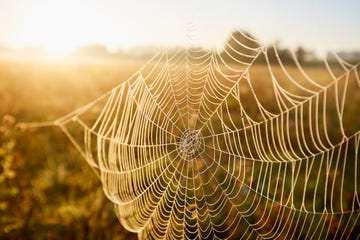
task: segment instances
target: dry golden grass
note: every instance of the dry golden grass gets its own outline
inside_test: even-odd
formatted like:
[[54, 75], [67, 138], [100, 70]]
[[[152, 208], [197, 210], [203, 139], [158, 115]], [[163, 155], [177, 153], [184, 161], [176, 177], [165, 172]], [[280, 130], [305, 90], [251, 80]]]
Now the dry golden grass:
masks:
[[[25, 133], [15, 131], [13, 122], [6, 120], [2, 125], [2, 129], [7, 129], [7, 135], [0, 139], [0, 149], [5, 149], [6, 154], [3, 158], [7, 157], [13, 175], [0, 182], [0, 189], [8, 189], [0, 193], [0, 239], [29, 237], [36, 239], [48, 238], [53, 239], [61, 239], [64, 235], [76, 238], [101, 239], [124, 239], [135, 238], [122, 229], [115, 216], [111, 204], [100, 191], [101, 187], [100, 183], [85, 162], [62, 133], [57, 129], [43, 129]], [[7, 114], [14, 116], [17, 122], [54, 120], [91, 101], [102, 95], [130, 77], [143, 65], [145, 61], [90, 61], [86, 62], [66, 61], [50, 62], [12, 61], [0, 60], [0, 120]], [[250, 69], [254, 90], [263, 104], [271, 109], [274, 99], [270, 89], [272, 88], [267, 66], [258, 65]], [[360, 104], [359, 95], [354, 92], [350, 94], [356, 104], [348, 106], [350, 119], [348, 124], [354, 129], [358, 129], [355, 123], [360, 123], [360, 118], [352, 113], [359, 113]], [[315, 78], [321, 83], [330, 83], [331, 79], [323, 69], [314, 67], [306, 69], [309, 75]], [[299, 91], [286, 84], [286, 77], [278, 66], [274, 66], [273, 72], [289, 91]], [[295, 67], [289, 67], [289, 73], [296, 77], [301, 76]], [[244, 95], [249, 94], [248, 89], [244, 86]], [[359, 91], [352, 84], [354, 91]], [[252, 106], [250, 101], [246, 107]]]

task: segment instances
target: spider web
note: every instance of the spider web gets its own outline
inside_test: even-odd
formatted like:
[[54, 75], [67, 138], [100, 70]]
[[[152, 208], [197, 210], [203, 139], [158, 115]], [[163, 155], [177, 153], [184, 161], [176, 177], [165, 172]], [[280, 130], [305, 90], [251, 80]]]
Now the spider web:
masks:
[[[294, 54], [290, 64], [285, 64], [275, 46], [272, 50], [276, 58], [270, 58], [269, 49], [259, 44], [247, 34], [239, 33], [244, 42], [234, 37], [222, 53], [205, 51], [197, 48], [176, 51], [162, 50], [129, 79], [93, 102], [55, 121], [99, 176], [105, 193], [114, 204], [120, 222], [129, 231], [138, 233], [139, 239], [324, 239], [328, 238], [345, 239], [358, 237], [360, 227], [359, 168], [358, 164], [360, 139], [359, 122], [360, 110], [358, 66], [350, 64], [337, 57], [331, 63], [325, 60], [324, 67], [304, 68]], [[258, 65], [256, 61], [263, 61], [265, 65]]]

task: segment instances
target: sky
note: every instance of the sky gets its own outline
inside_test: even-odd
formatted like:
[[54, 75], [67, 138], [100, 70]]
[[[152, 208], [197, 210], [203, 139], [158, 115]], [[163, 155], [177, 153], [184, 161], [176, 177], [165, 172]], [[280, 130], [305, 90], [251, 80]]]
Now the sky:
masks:
[[196, 44], [211, 48], [221, 48], [232, 31], [238, 29], [250, 32], [262, 43], [267, 44], [280, 40], [281, 46], [293, 48], [299, 45], [320, 52], [346, 50], [360, 50], [360, 0], [307, 0], [299, 1], [289, 0], [285, 1], [273, 0], [244, 1], [240, 0], [151, 0], [134, 0], [130, 1], [112, 0], [61, 0], [0, 0], [0, 45], [18, 48], [29, 46], [40, 47], [52, 52], [61, 53], [69, 53], [80, 46], [91, 44], [103, 44], [111, 50], [123, 49], [141, 45], [154, 46], [185, 46]]

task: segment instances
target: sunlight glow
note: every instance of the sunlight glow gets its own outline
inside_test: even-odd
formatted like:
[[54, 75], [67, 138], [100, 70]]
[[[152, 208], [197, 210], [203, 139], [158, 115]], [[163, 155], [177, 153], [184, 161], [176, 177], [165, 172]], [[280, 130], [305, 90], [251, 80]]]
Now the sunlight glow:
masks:
[[[136, 1], [114, 0], [99, 1], [95, 0], [16, 0], [0, 0], [0, 46], [16, 48], [31, 47], [39, 47], [51, 52], [66, 54], [81, 46], [91, 44], [101, 44], [112, 50], [142, 46], [185, 46], [190, 42], [209, 48], [221, 48], [229, 35], [235, 29], [239, 29], [249, 31], [263, 43], [268, 44], [278, 40], [286, 47], [294, 48], [301, 45], [309, 49], [325, 52], [329, 50], [359, 50], [360, 32], [353, 29], [359, 29], [358, 12], [360, 1], [350, 0], [324, 3], [305, 0], [298, 3], [290, 1], [280, 3], [275, 0], [243, 1], [232, 0], [222, 1], [168, 1], [164, 0], [152, 1], [140, 0]], [[188, 36], [195, 36], [190, 41]]]
[[99, 42], [103, 42], [111, 46], [111, 38], [105, 26], [109, 23], [106, 22], [107, 18], [97, 11], [95, 7], [90, 4], [83, 4], [79, 1], [45, 1], [31, 7], [19, 33], [17, 45], [31, 45], [39, 47], [51, 52], [61, 54], [66, 54], [83, 45]]

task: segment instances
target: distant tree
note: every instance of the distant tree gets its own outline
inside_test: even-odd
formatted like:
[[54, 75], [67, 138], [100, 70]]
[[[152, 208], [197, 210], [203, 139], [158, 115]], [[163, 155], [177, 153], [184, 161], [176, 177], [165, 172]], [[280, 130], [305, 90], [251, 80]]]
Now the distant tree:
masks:
[[161, 50], [161, 48], [157, 46], [149, 45], [144, 45], [142, 46], [135, 46], [129, 49], [128, 49], [127, 53], [128, 53], [130, 57], [137, 59], [146, 60], [150, 59], [157, 53]]
[[277, 42], [273, 45], [268, 46], [266, 52], [260, 54], [255, 63], [260, 64], [265, 64], [268, 62], [267, 61], [272, 64], [279, 64], [280, 62], [284, 64], [294, 64], [294, 60], [293, 60], [291, 52], [287, 49], [285, 48], [281, 48], [280, 43], [281, 42]]
[[308, 52], [301, 46], [300, 46], [296, 49], [295, 54], [299, 62], [300, 63], [304, 63], [306, 61]]
[[282, 63], [287, 64], [295, 64], [293, 57], [289, 49], [285, 48], [283, 49], [279, 48], [278, 50], [277, 48], [279, 59], [280, 59]]
[[10, 49], [2, 45], [0, 45], [0, 53], [7, 53], [11, 51]]
[[[234, 31], [230, 36], [225, 44], [224, 48], [221, 54], [222, 58], [228, 63], [237, 63], [238, 61], [247, 63], [251, 62], [258, 52], [257, 48], [261, 47], [259, 43], [250, 33], [246, 32]], [[274, 46], [268, 46], [266, 53], [260, 53], [255, 62], [255, 63], [260, 64], [264, 64], [268, 61], [273, 64], [279, 64], [279, 60], [280, 61], [285, 64], [295, 64], [291, 52], [287, 49], [281, 48], [278, 41]], [[304, 49], [304, 54], [306, 53]]]
[[[353, 50], [351, 51], [339, 51], [335, 53], [341, 58], [352, 63], [357, 64], [360, 60], [360, 51]], [[330, 58], [334, 58], [334, 54], [330, 52], [328, 54], [327, 52], [327, 57]]]
[[73, 55], [77, 56], [86, 57], [110, 57], [111, 55], [111, 54], [105, 46], [100, 44], [92, 44], [94, 45], [89, 45], [81, 47], [77, 49], [73, 52]]
[[222, 58], [228, 63], [237, 63], [237, 59], [239, 61], [248, 63], [252, 61], [253, 57], [256, 55], [257, 51], [253, 49], [259, 48], [258, 47], [260, 46], [255, 37], [250, 34], [251, 33], [246, 32], [234, 31], [230, 36], [225, 44], [224, 48], [221, 54]]

